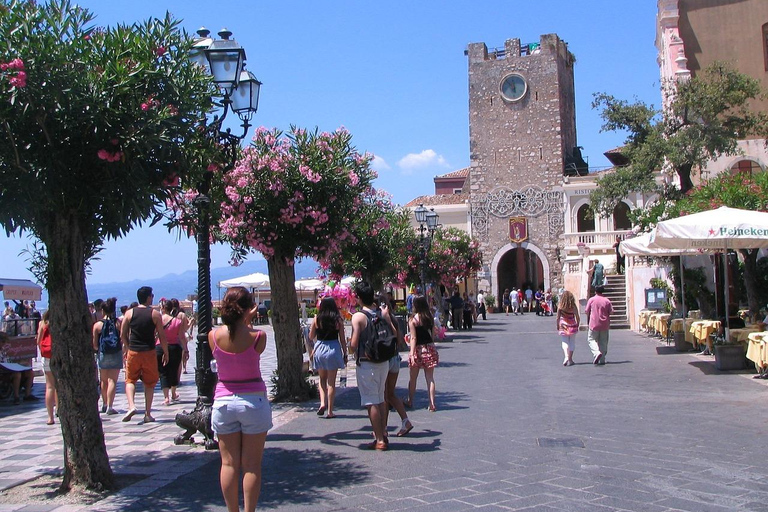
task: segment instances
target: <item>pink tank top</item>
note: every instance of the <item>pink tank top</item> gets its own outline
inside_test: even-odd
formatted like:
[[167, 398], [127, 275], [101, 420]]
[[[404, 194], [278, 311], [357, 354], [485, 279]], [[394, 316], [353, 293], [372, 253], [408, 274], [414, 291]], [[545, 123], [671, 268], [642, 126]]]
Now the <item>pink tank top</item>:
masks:
[[[167, 342], [170, 345], [176, 344], [180, 344], [179, 337], [180, 328], [182, 321], [178, 318], [174, 317], [167, 326], [164, 326], [164, 331]], [[156, 346], [160, 345], [159, 338], [156, 341]]]
[[253, 344], [243, 352], [237, 353], [228, 352], [219, 348], [214, 334], [214, 345], [213, 356], [217, 363], [218, 369], [218, 381], [214, 394], [214, 399], [233, 395], [260, 392], [266, 392], [266, 385], [261, 377], [260, 364], [260, 355], [255, 349], [256, 339]]

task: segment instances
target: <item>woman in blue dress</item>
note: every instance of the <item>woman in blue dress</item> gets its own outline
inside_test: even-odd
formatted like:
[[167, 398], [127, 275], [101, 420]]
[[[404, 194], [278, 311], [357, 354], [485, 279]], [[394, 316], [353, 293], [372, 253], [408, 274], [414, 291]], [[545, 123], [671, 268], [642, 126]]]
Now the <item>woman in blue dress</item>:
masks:
[[333, 408], [335, 395], [335, 387], [337, 371], [346, 366], [348, 358], [347, 353], [347, 347], [343, 320], [334, 299], [326, 296], [321, 302], [317, 314], [310, 327], [309, 340], [315, 342], [309, 357], [313, 358], [314, 368], [318, 371], [320, 383], [320, 406], [317, 412], [319, 416], [326, 414], [326, 418], [334, 418]]

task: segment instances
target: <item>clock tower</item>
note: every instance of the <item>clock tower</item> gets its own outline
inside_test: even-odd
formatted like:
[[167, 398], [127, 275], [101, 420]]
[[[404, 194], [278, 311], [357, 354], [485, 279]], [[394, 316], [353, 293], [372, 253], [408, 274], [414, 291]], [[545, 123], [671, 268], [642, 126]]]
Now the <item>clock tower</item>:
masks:
[[469, 74], [470, 162], [469, 178], [471, 234], [481, 242], [485, 264], [488, 268], [491, 292], [500, 298], [505, 288], [558, 289], [562, 284], [560, 250], [563, 246], [564, 216], [563, 176], [570, 174], [583, 174], [586, 169], [576, 144], [573, 56], [564, 42], [556, 34], [541, 35], [540, 42], [522, 45], [519, 39], [507, 40], [504, 47], [490, 51], [484, 43], [471, 43], [467, 50]]

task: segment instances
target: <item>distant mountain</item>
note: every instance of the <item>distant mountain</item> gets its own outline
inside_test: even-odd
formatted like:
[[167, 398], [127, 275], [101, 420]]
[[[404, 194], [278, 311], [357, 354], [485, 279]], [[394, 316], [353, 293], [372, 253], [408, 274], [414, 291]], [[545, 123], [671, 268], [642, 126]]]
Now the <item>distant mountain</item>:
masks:
[[[149, 286], [153, 288], [156, 303], [162, 298], [177, 298], [182, 301], [190, 295], [195, 294], [198, 286], [197, 279], [197, 270], [191, 270], [178, 274], [169, 274], [160, 278], [124, 282], [91, 284], [87, 286], [88, 296], [90, 301], [100, 298], [116, 297], [118, 306], [127, 305], [136, 300], [136, 290], [142, 286]], [[213, 300], [218, 300], [224, 291], [217, 288], [217, 284], [221, 281], [258, 272], [268, 273], [266, 261], [248, 261], [237, 267], [223, 267], [211, 269], [211, 291]], [[317, 263], [311, 260], [305, 260], [295, 265], [296, 279], [316, 276]]]

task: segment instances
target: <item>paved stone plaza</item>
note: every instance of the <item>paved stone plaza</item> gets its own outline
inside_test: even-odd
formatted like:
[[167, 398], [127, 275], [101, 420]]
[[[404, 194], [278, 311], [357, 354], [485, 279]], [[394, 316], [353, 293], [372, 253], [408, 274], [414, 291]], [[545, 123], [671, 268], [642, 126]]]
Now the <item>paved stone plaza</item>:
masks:
[[[613, 331], [607, 366], [593, 367], [582, 331], [575, 354], [576, 366], [565, 368], [553, 318], [492, 315], [473, 330], [452, 336], [452, 342], [439, 344], [441, 364], [436, 373], [438, 411], [430, 414], [422, 377], [411, 417], [416, 427], [407, 438], [394, 438], [396, 419], [390, 416], [390, 452], [371, 452], [360, 449], [372, 435], [354, 387], [340, 397], [336, 420], [321, 419], [313, 413], [318, 403], [275, 407], [277, 427], [268, 435], [260, 508], [285, 511], [386, 510], [448, 511], [471, 510], [508, 510], [753, 511], [768, 510], [768, 464], [765, 455], [766, 411], [764, 381], [753, 380], [750, 373], [717, 373], [712, 357], [675, 352], [664, 343], [629, 331]], [[172, 413], [160, 411], [155, 426], [104, 422], [114, 470], [151, 476], [101, 503], [84, 508], [32, 504], [0, 505], [0, 511], [193, 511], [225, 509], [218, 486], [218, 456], [198, 448], [174, 447]], [[0, 405], [0, 479], [36, 464], [54, 466], [61, 453], [55, 435], [45, 436], [43, 403], [17, 408]], [[195, 393], [192, 385], [181, 388], [187, 401]], [[405, 370], [400, 379], [401, 395], [408, 378]]]

